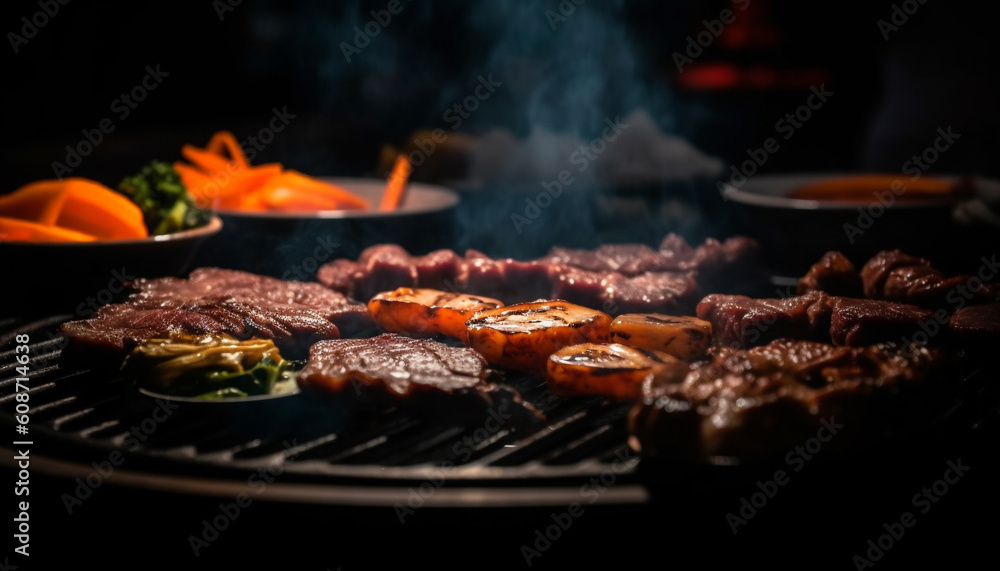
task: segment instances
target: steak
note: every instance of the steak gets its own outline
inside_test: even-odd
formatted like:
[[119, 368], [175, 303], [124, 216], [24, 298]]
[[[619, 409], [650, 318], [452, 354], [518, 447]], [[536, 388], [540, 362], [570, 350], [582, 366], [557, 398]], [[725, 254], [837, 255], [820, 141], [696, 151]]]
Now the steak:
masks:
[[934, 318], [932, 311], [911, 305], [875, 300], [829, 296], [823, 292], [813, 291], [804, 295], [778, 299], [755, 299], [744, 296], [715, 294], [704, 297], [697, 307], [697, 316], [712, 323], [715, 345], [737, 349], [752, 347], [783, 338], [832, 342], [839, 345], [857, 346], [908, 339]]
[[439, 250], [423, 256], [411, 256], [399, 246], [390, 244], [373, 246], [363, 251], [357, 261], [336, 260], [321, 266], [316, 279], [325, 286], [356, 299], [367, 300], [379, 293], [402, 287], [428, 288], [497, 298], [506, 303], [517, 303], [541, 299], [563, 299], [605, 311], [618, 307], [622, 311], [691, 311], [698, 296], [710, 290], [740, 282], [753, 265], [757, 249], [756, 243], [746, 238], [732, 238], [723, 242], [709, 240], [695, 249], [679, 236], [670, 234], [657, 249], [642, 244], [615, 244], [601, 246], [593, 250], [554, 248], [546, 255], [536, 260], [497, 259], [471, 249], [463, 257], [450, 250]]
[[92, 318], [64, 323], [60, 331], [78, 348], [124, 351], [155, 337], [167, 336], [173, 332], [193, 334], [227, 334], [239, 339], [258, 337], [272, 339], [282, 351], [302, 353], [314, 341], [372, 329], [374, 325], [366, 307], [316, 283], [291, 282], [245, 272], [210, 268], [194, 270], [187, 279], [169, 277], [151, 280], [139, 279], [132, 284], [136, 291], [125, 301], [101, 307]]
[[886, 250], [874, 255], [862, 268], [861, 273], [865, 297], [907, 303], [933, 309], [954, 306], [959, 294], [964, 298], [961, 303], [986, 303], [1000, 300], [1000, 288], [993, 284], [985, 284], [976, 276], [968, 275], [946, 276], [931, 265], [930, 261], [908, 255], [899, 250]]
[[319, 341], [310, 348], [307, 364], [298, 374], [297, 381], [301, 389], [352, 403], [363, 410], [374, 411], [396, 406], [412, 410], [423, 410], [431, 414], [462, 417], [472, 413], [474, 418], [489, 407], [504, 413], [513, 403], [516, 413], [530, 412], [529, 417], [541, 418], [516, 392], [488, 381], [489, 369], [484, 357], [471, 348], [451, 345], [428, 339], [416, 339], [389, 333], [374, 337], [358, 339], [339, 339]]
[[832, 443], [833, 448], [843, 448], [857, 439], [869, 442], [887, 428], [904, 424], [913, 417], [909, 399], [900, 399], [900, 391], [926, 387], [923, 383], [933, 379], [942, 355], [932, 349], [889, 345], [853, 348], [809, 341], [778, 340], [752, 349], [717, 348], [708, 360], [693, 365], [681, 382], [661, 375], [645, 382], [642, 399], [631, 408], [628, 421], [632, 446], [648, 456], [664, 456], [705, 461], [720, 456], [744, 460], [772, 458], [786, 453], [813, 436]]

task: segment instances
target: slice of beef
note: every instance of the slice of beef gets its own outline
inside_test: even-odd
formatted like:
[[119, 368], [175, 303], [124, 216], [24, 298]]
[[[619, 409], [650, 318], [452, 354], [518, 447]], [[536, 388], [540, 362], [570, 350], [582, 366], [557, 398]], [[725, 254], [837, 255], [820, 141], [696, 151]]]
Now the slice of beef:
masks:
[[891, 341], [913, 341], [916, 333], [921, 331], [921, 326], [934, 322], [934, 312], [911, 305], [877, 300], [834, 297], [829, 299], [830, 315], [829, 335], [834, 343], [840, 345], [858, 346]]
[[995, 346], [996, 341], [1000, 341], [1000, 303], [990, 303], [963, 307], [955, 312], [950, 318], [948, 325], [950, 331], [957, 339], [987, 346]]
[[905, 304], [876, 300], [829, 296], [824, 292], [814, 291], [803, 295], [779, 299], [755, 299], [744, 296], [708, 295], [697, 306], [697, 317], [712, 322], [715, 345], [733, 348], [745, 348], [759, 345], [781, 338], [832, 342], [839, 345], [859, 346], [883, 342], [909, 340], [935, 317], [932, 311]]
[[378, 293], [395, 290], [399, 287], [417, 287], [418, 273], [413, 259], [404, 248], [396, 245], [377, 245], [365, 249], [359, 257], [358, 264], [361, 270], [357, 275], [353, 290], [355, 299], [366, 302]]
[[920, 421], [899, 393], [919, 394], [932, 383], [941, 364], [941, 353], [925, 347], [875, 346], [852, 348], [808, 341], [779, 340], [749, 350], [725, 348], [716, 349], [708, 360], [691, 365], [689, 373], [680, 381], [665, 376], [649, 380], [643, 387], [643, 397], [630, 411], [628, 422], [632, 446], [647, 456], [660, 456], [705, 461], [720, 457], [742, 460], [778, 459], [810, 438], [821, 438], [833, 450], [844, 450], [859, 442], [870, 443], [888, 429]]
[[840, 252], [832, 251], [827, 253], [798, 281], [797, 291], [800, 295], [813, 291], [821, 291], [830, 295], [859, 298], [863, 295], [863, 288], [860, 276], [851, 261]]
[[616, 315], [624, 313], [661, 313], [685, 315], [692, 313], [697, 300], [697, 285], [693, 273], [679, 272], [648, 272], [633, 276], [611, 273], [604, 279], [605, 286], [602, 297], [602, 307], [607, 307], [606, 312]]
[[740, 295], [711, 294], [700, 301], [696, 309], [697, 316], [712, 323], [715, 344], [732, 348], [745, 348], [763, 344], [776, 339], [785, 338], [812, 340], [822, 340], [828, 338], [826, 330], [829, 318], [828, 296], [823, 292], [811, 292], [805, 295], [779, 299], [756, 299]]
[[932, 266], [929, 260], [908, 255], [900, 250], [888, 250], [877, 253], [863, 266], [861, 273], [866, 297], [911, 304], [932, 309], [955, 307], [956, 302], [979, 304], [1000, 300], [1000, 288], [990, 283], [984, 283], [977, 276], [969, 275], [947, 276]]
[[489, 382], [490, 373], [486, 360], [475, 350], [462, 346], [455, 346], [429, 339], [418, 339], [387, 333], [372, 338], [327, 340], [318, 342], [310, 348], [307, 364], [297, 375], [297, 382], [303, 390], [346, 402], [371, 412], [393, 407], [432, 414], [436, 417], [479, 419], [487, 409], [494, 409], [500, 419], [509, 418], [508, 413], [514, 413], [521, 422], [526, 418], [539, 419], [538, 412], [511, 389]]
[[355, 294], [355, 284], [361, 281], [363, 275], [363, 271], [358, 263], [347, 259], [337, 259], [325, 264], [319, 268], [316, 278], [318, 282], [324, 286], [351, 298], [358, 298]]
[[122, 351], [155, 337], [166, 336], [173, 332], [196, 334], [227, 334], [240, 339], [255, 337], [271, 338], [282, 351], [302, 354], [313, 341], [373, 330], [375, 325], [365, 305], [352, 302], [343, 295], [314, 282], [295, 282], [244, 272], [212, 268], [199, 268], [186, 279], [168, 277], [151, 280], [139, 279], [132, 284], [137, 289], [125, 302], [104, 306], [91, 319], [63, 323], [61, 330], [76, 347]]
[[420, 288], [438, 289], [443, 291], [458, 292], [465, 286], [466, 278], [465, 260], [453, 251], [446, 249], [440, 249], [421, 256], [415, 257], [413, 262], [417, 273], [417, 283]]

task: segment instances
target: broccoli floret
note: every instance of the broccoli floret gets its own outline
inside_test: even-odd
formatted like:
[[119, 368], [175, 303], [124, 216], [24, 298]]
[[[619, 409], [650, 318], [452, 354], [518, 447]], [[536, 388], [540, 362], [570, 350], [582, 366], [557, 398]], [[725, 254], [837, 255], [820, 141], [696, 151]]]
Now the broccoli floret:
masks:
[[145, 222], [150, 235], [166, 234], [197, 227], [208, 223], [210, 216], [208, 212], [197, 207], [176, 170], [168, 163], [154, 160], [145, 166], [135, 175], [124, 178], [117, 189], [139, 206], [143, 213]]

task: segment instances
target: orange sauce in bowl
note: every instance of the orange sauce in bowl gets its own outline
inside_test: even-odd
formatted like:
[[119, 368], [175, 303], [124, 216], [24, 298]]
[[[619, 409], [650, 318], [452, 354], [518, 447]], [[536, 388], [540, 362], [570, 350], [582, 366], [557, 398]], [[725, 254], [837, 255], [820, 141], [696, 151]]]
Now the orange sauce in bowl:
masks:
[[890, 192], [898, 200], [936, 200], [953, 199], [971, 194], [971, 188], [967, 184], [929, 177], [923, 177], [913, 180], [908, 177], [902, 177], [891, 175], [859, 175], [829, 179], [799, 187], [788, 194], [788, 198], [811, 200], [841, 202], [866, 202], [878, 199], [879, 193]]

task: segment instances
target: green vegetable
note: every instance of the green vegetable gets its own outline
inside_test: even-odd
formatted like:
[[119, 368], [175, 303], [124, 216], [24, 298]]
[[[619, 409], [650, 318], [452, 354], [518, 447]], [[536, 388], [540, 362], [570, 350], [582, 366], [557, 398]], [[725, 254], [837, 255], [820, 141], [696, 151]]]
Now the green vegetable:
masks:
[[154, 160], [145, 166], [135, 175], [123, 178], [117, 189], [139, 206], [143, 213], [145, 223], [150, 235], [166, 234], [197, 227], [207, 224], [210, 218], [210, 213], [197, 207], [176, 170], [169, 163]]
[[122, 370], [125, 375], [147, 389], [167, 395], [216, 399], [270, 394], [276, 392], [288, 379], [289, 363], [282, 358], [272, 341], [255, 339], [240, 341], [224, 336], [194, 336], [177, 334], [168, 339], [153, 339], [133, 350], [123, 363]]

